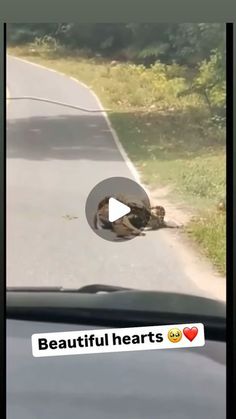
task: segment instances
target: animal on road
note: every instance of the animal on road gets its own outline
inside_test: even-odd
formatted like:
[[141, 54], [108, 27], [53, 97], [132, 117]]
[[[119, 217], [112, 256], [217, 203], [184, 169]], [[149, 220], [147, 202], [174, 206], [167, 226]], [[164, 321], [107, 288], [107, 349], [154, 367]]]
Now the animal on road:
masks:
[[131, 210], [129, 214], [113, 222], [109, 222], [109, 201], [110, 197], [107, 196], [99, 202], [96, 213], [95, 212], [93, 223], [95, 229], [107, 229], [112, 231], [119, 237], [141, 236], [145, 235], [144, 230], [157, 230], [163, 228], [178, 228], [181, 226], [174, 222], [165, 220], [166, 211], [164, 207], [159, 205], [154, 206], [150, 206], [143, 200], [131, 200], [123, 196], [118, 196], [116, 199], [130, 207]]

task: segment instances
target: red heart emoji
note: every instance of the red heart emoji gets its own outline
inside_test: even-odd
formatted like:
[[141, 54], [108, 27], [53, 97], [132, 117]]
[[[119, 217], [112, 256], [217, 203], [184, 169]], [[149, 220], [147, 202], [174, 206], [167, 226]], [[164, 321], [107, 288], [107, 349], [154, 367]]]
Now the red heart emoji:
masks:
[[187, 327], [186, 326], [183, 330], [183, 332], [187, 339], [192, 342], [197, 335], [198, 333], [198, 328], [196, 327], [192, 327], [191, 329]]

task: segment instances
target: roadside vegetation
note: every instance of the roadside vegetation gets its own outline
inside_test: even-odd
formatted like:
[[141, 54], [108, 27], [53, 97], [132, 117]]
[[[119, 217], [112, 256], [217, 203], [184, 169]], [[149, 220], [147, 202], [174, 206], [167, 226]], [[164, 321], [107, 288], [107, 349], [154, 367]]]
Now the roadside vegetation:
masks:
[[220, 272], [225, 273], [226, 226], [225, 207], [225, 192], [226, 184], [225, 161], [225, 65], [224, 24], [156, 24], [150, 25], [138, 24], [88, 25], [70, 24], [66, 25], [44, 24], [10, 24], [8, 31], [8, 51], [13, 55], [19, 56], [55, 69], [81, 80], [97, 93], [105, 108], [111, 109], [109, 117], [127, 153], [139, 171], [144, 182], [153, 190], [166, 186], [170, 187], [168, 200], [184, 202], [194, 216], [186, 228], [189, 235], [200, 244], [201, 249], [213, 262]]

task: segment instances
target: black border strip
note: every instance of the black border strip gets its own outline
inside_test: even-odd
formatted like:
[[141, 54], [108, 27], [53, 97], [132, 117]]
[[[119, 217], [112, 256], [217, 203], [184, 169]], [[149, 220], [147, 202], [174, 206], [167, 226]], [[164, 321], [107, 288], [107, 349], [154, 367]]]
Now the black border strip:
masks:
[[227, 53], [226, 58], [226, 94], [227, 100], [226, 105], [227, 125], [226, 136], [227, 140], [226, 145], [227, 149], [226, 168], [226, 174], [227, 184], [226, 188], [227, 196], [227, 215], [226, 219], [227, 225], [227, 253], [226, 257], [227, 273], [227, 336], [226, 340], [227, 344], [227, 384], [226, 388], [227, 392], [227, 417], [230, 417], [230, 411], [232, 413], [234, 396], [233, 381], [233, 370], [232, 366], [233, 360], [233, 32], [234, 28], [233, 23], [226, 23], [226, 49]]
[[2, 311], [2, 315], [0, 317], [0, 342], [1, 346], [0, 357], [0, 366], [1, 370], [0, 377], [0, 389], [1, 417], [6, 418], [6, 383], [5, 379], [6, 375], [6, 320], [5, 322], [6, 314], [6, 236], [6, 159], [6, 144], [5, 140], [6, 124], [6, 64], [5, 60], [6, 56], [5, 43], [6, 28], [5, 24], [0, 23], [0, 75], [2, 73], [0, 90], [1, 94], [0, 109], [0, 180], [0, 236], [1, 240], [0, 249], [0, 273], [1, 277], [0, 282], [1, 289], [0, 290], [0, 307]]

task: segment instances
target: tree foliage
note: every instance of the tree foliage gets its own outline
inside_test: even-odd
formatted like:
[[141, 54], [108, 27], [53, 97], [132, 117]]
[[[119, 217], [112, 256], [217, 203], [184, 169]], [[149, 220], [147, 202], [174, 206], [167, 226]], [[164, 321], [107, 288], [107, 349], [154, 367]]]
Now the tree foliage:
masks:
[[225, 25], [220, 23], [111, 23], [21, 23], [12, 23], [7, 25], [8, 43], [18, 45], [24, 43], [35, 42], [36, 46], [40, 44], [54, 51], [59, 45], [69, 50], [86, 50], [92, 57], [96, 54], [113, 60], [128, 61], [148, 67], [158, 62], [165, 64], [175, 64], [187, 67], [192, 75], [189, 88], [180, 94], [185, 95], [193, 93], [201, 95], [206, 101], [212, 114], [224, 117], [225, 107]]
[[165, 23], [88, 23], [84, 24], [80, 23], [57, 23], [29, 24], [16, 23], [12, 24], [8, 24], [8, 41], [11, 43], [23, 43], [32, 41], [37, 37], [48, 35], [54, 37], [62, 44], [72, 48], [85, 48], [106, 56], [123, 54], [132, 59], [142, 59], [151, 62], [158, 60], [169, 62], [175, 61], [182, 64], [194, 65], [200, 61], [209, 58], [212, 50], [220, 48], [224, 45], [224, 39], [225, 25], [220, 23], [211, 24], [209, 23], [185, 23], [181, 24]]

